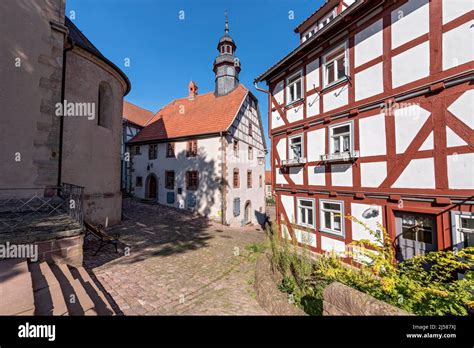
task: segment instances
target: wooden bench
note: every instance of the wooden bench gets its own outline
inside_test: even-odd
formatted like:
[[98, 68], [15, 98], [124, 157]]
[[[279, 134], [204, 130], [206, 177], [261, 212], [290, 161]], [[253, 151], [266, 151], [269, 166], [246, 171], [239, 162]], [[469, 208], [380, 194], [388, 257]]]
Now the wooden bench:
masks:
[[119, 233], [116, 233], [112, 236], [106, 232], [102, 225], [94, 225], [84, 221], [84, 225], [86, 232], [85, 237], [90, 234], [99, 240], [100, 244], [97, 250], [94, 255], [96, 255], [100, 251], [103, 246], [109, 244], [114, 244], [116, 253], [118, 252]]

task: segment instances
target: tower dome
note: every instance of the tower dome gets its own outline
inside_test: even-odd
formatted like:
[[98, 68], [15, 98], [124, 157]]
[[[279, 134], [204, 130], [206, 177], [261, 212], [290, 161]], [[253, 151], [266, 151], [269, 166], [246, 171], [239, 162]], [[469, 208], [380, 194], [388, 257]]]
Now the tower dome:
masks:
[[214, 62], [213, 66], [213, 70], [215, 74], [215, 94], [219, 96], [229, 93], [236, 88], [239, 83], [240, 62], [234, 54], [237, 47], [229, 32], [229, 24], [227, 14], [226, 16], [224, 35], [220, 39], [217, 46], [219, 53]]

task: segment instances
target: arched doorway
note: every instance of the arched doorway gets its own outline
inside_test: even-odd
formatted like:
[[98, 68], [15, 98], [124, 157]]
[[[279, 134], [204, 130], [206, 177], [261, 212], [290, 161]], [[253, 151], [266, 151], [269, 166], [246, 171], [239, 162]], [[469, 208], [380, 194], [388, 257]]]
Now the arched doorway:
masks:
[[248, 201], [245, 203], [244, 210], [244, 223], [247, 224], [251, 223], [252, 221], [252, 210], [251, 203], [252, 202]]
[[156, 176], [153, 174], [151, 174], [147, 177], [146, 182], [146, 191], [145, 198], [151, 199], [155, 199], [156, 200], [158, 196], [158, 184]]

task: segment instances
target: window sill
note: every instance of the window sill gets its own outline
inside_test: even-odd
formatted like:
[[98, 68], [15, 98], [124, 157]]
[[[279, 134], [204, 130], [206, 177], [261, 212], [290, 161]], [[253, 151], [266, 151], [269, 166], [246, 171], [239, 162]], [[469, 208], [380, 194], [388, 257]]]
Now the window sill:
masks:
[[328, 229], [324, 228], [320, 228], [319, 231], [320, 232], [328, 234], [332, 236], [338, 237], [342, 239], [342, 241], [345, 237], [344, 233], [342, 232], [335, 231]]
[[304, 98], [302, 97], [296, 100], [286, 104], [285, 107], [285, 109], [289, 109], [290, 108], [296, 104], [300, 102], [303, 102], [304, 100]]
[[344, 77], [325, 86], [320, 90], [320, 93], [323, 93], [327, 91], [327, 90], [347, 82], [349, 81], [349, 77], [347, 76]]

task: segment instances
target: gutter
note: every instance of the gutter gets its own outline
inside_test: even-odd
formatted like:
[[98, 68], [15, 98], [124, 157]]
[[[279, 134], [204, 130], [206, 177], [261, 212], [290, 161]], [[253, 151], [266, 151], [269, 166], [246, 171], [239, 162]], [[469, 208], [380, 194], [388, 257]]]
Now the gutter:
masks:
[[224, 225], [226, 224], [226, 215], [225, 196], [225, 179], [224, 172], [225, 174], [226, 156], [224, 144], [224, 135], [222, 131], [220, 132], [221, 146], [221, 160], [222, 158], [221, 165], [221, 224]]
[[[61, 186], [62, 176], [62, 168], [63, 146], [63, 142], [64, 120], [64, 116], [60, 117], [59, 141], [58, 167], [58, 177], [57, 186]], [[66, 70], [67, 56], [67, 52], [72, 50], [75, 46], [75, 42], [71, 40], [71, 46], [63, 50], [62, 72], [61, 93], [61, 97], [60, 101], [64, 104], [65, 95], [66, 79]]]

